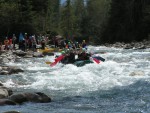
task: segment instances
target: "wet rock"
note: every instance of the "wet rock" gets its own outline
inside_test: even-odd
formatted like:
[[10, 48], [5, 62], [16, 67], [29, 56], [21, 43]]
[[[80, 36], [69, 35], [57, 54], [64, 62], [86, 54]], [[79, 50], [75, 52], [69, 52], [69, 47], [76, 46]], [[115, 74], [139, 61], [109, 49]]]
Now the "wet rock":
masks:
[[42, 53], [38, 52], [34, 52], [33, 57], [44, 57], [44, 55]]
[[136, 72], [133, 72], [129, 75], [132, 76], [144, 76], [146, 74], [142, 71], [134, 71]]
[[126, 44], [124, 48], [125, 49], [133, 49], [133, 46], [129, 44]]
[[12, 66], [10, 67], [9, 68], [9, 74], [16, 74], [20, 72], [25, 72], [23, 70], [17, 67], [13, 66]]
[[21, 104], [28, 101], [24, 94], [14, 94], [10, 96], [9, 99], [19, 104]]
[[0, 86], [3, 86], [2, 82], [0, 82]]
[[18, 67], [14, 66], [2, 66], [1, 68], [0, 75], [5, 75], [16, 74], [20, 72], [25, 72], [23, 70]]
[[46, 103], [51, 102], [51, 98], [44, 94], [44, 93], [39, 92], [37, 93], [26, 93], [18, 94], [14, 94], [9, 97], [9, 99], [19, 104], [21, 104], [25, 102], [29, 102], [42, 103]]
[[9, 61], [10, 60], [6, 57], [2, 59], [4, 60], [1, 62], [5, 63], [8, 63]]
[[18, 56], [22, 57], [26, 55], [27, 53], [23, 51], [19, 50], [17, 50], [12, 53], [15, 54]]
[[[7, 99], [0, 99], [0, 106], [7, 105], [17, 105], [14, 101]], [[6, 112], [5, 111], [5, 113], [6, 113]]]
[[0, 70], [0, 75], [8, 75], [9, 73], [9, 71], [2, 70], [1, 72]]
[[8, 97], [13, 94], [12, 90], [3, 86], [0, 86], [0, 99], [2, 99]]
[[2, 71], [2, 67], [0, 67], [0, 71]]
[[30, 102], [44, 103], [46, 103], [51, 102], [51, 98], [50, 98], [46, 95], [44, 93], [38, 92], [36, 93], [25, 93], [26, 96]]

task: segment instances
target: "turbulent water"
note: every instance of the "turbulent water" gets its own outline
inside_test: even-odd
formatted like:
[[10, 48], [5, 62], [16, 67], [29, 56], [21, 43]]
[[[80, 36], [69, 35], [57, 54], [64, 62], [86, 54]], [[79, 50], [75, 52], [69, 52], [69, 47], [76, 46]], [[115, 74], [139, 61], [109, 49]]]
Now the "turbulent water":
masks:
[[[54, 56], [47, 56], [43, 58], [26, 59], [22, 59], [16, 63], [11, 62], [7, 65], [15, 65], [19, 66], [25, 70], [25, 72], [19, 74], [8, 76], [0, 76], [0, 80], [4, 83], [4, 85], [11, 88], [15, 93], [26, 92], [42, 92], [46, 94], [52, 98], [52, 103], [26, 103], [22, 105], [12, 106], [4, 106], [0, 107], [1, 112], [14, 110], [23, 113], [149, 113], [150, 111], [150, 49], [140, 50], [127, 50], [111, 48], [103, 47], [97, 47], [89, 46], [87, 50], [96, 53], [107, 60], [98, 64], [94, 63], [86, 65], [82, 67], [77, 67], [71, 64], [67, 65], [59, 64], [54, 67], [51, 67], [44, 62], [49, 61], [53, 61]], [[106, 52], [105, 54], [101, 54], [101, 52]], [[130, 76], [134, 74], [136, 76]]]

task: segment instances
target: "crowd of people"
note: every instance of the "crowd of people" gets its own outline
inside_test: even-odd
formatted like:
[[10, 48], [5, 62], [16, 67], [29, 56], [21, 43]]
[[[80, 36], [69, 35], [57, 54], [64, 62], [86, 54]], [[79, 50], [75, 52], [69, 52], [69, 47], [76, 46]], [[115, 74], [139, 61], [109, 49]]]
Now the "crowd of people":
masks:
[[38, 36], [33, 35], [29, 35], [26, 33], [23, 35], [21, 32], [20, 34], [17, 38], [15, 34], [11, 35], [13, 36], [7, 37], [4, 39], [4, 42], [0, 42], [0, 50], [14, 50], [16, 49], [16, 45], [18, 45], [18, 49], [23, 50], [21, 51], [26, 51], [31, 50], [36, 51], [37, 47], [35, 46], [40, 45], [41, 45], [41, 49], [45, 49], [45, 46], [48, 42], [48, 37], [40, 35]]
[[[50, 41], [48, 37], [40, 35], [38, 36], [32, 35], [30, 36], [26, 33], [23, 35], [21, 32], [19, 36], [18, 39], [14, 33], [12, 36], [13, 37], [6, 37], [4, 41], [4, 43], [0, 42], [0, 50], [11, 50], [16, 49], [16, 44], [18, 44], [18, 49], [23, 50], [21, 51], [26, 51], [30, 50], [35, 51], [37, 50], [37, 45], [40, 45], [41, 49], [45, 49], [45, 46], [49, 44], [48, 42]], [[53, 37], [51, 41], [55, 48], [61, 48], [63, 50], [62, 53], [65, 57], [62, 61], [62, 63], [68, 64], [66, 63], [74, 63], [75, 61], [82, 60], [88, 60], [90, 56], [91, 55], [86, 52], [86, 47], [87, 45], [85, 40], [84, 40], [80, 43], [79, 43], [76, 41], [69, 40], [62, 38], [64, 39], [60, 40], [56, 37]], [[75, 58], [75, 56], [78, 56], [78, 58]]]

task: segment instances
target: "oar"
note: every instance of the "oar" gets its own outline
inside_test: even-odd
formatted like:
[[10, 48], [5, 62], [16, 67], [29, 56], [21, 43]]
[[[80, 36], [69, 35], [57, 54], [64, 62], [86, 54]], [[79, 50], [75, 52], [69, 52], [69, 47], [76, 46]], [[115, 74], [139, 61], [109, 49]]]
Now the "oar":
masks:
[[95, 58], [92, 58], [94, 62], [95, 61], [98, 65], [100, 62], [101, 61]]
[[66, 56], [62, 55], [55, 59], [55, 62], [51, 63], [50, 66], [53, 67], [54, 66]]
[[105, 60], [105, 59], [99, 56], [94, 56], [91, 58], [95, 58], [99, 60], [104, 62]]

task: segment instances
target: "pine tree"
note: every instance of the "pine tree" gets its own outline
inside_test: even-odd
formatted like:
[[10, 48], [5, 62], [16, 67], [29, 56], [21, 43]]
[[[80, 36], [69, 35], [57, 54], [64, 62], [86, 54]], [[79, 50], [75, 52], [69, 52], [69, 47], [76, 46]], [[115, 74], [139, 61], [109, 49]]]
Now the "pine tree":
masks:
[[47, 28], [46, 26], [47, 31], [49, 31], [54, 32], [59, 31], [59, 24], [60, 10], [60, 0], [48, 0], [47, 11], [46, 20], [46, 24]]
[[62, 7], [61, 11], [62, 9], [61, 16], [61, 21], [60, 25], [62, 32], [63, 35], [67, 38], [71, 38], [73, 36], [74, 28], [74, 19], [73, 10], [71, 2], [71, 0], [67, 0], [65, 5], [66, 6]]
[[86, 12], [85, 7], [84, 0], [74, 0], [73, 6], [74, 14], [74, 30], [75, 28], [74, 35], [78, 36], [76, 37], [81, 37], [84, 33], [84, 28], [85, 24], [88, 24], [83, 22], [86, 22], [84, 20], [86, 16]]

